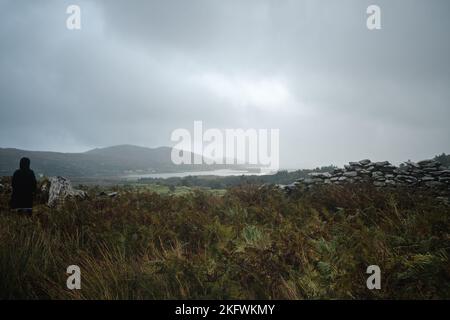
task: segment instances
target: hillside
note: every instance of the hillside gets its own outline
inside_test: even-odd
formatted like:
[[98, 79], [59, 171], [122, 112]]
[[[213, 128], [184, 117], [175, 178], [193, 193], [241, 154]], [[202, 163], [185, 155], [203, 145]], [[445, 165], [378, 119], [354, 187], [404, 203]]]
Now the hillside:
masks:
[[237, 168], [237, 166], [213, 165], [176, 165], [171, 162], [171, 147], [148, 148], [131, 145], [120, 145], [104, 148], [98, 148], [82, 153], [68, 153], [37, 151], [32, 151], [9, 148], [0, 148], [0, 176], [10, 176], [18, 166], [18, 163], [21, 157], [29, 157], [32, 162], [32, 167], [35, 173], [49, 176], [60, 175], [71, 177], [113, 176], [120, 175], [131, 171], [148, 172], [171, 172], [199, 170], [211, 170], [227, 168]]

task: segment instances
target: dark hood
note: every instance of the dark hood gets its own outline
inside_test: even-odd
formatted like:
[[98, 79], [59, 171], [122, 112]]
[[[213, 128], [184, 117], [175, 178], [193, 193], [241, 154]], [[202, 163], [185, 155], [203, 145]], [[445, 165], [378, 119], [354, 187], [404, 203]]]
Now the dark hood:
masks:
[[20, 163], [20, 169], [23, 170], [29, 170], [30, 168], [30, 159], [25, 157], [23, 158], [21, 158]]

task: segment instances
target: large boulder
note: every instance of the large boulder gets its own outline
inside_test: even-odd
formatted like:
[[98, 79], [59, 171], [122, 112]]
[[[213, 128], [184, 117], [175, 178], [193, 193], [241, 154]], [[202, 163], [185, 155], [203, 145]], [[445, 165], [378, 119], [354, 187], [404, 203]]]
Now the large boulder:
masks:
[[51, 207], [61, 204], [68, 198], [72, 198], [83, 199], [87, 197], [87, 195], [85, 191], [74, 189], [68, 179], [60, 176], [55, 177], [51, 177], [48, 184], [42, 186], [42, 188], [48, 190], [48, 200], [47, 205]]

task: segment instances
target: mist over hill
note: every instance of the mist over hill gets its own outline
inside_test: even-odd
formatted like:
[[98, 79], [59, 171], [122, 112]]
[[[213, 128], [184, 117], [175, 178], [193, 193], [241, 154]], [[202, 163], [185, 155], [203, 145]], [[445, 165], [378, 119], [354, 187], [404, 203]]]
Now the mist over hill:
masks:
[[104, 176], [115, 176], [135, 172], [152, 172], [156, 173], [169, 172], [195, 171], [225, 169], [242, 169], [242, 166], [232, 165], [176, 165], [171, 162], [171, 154], [172, 148], [168, 147], [149, 148], [130, 145], [119, 145], [110, 147], [93, 149], [82, 153], [69, 153], [38, 151], [33, 151], [10, 148], [0, 148], [0, 176], [9, 176], [18, 168], [18, 164], [21, 157], [29, 157], [31, 160], [31, 165], [36, 174], [43, 174], [49, 176], [61, 175], [71, 177]]

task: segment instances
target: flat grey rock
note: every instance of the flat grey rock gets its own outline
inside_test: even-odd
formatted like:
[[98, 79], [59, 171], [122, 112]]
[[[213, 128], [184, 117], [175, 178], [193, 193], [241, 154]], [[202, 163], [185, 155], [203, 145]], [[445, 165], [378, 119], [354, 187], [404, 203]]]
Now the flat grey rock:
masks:
[[345, 172], [343, 175], [346, 177], [355, 177], [357, 176], [357, 172], [355, 171], [347, 171], [349, 172]]

